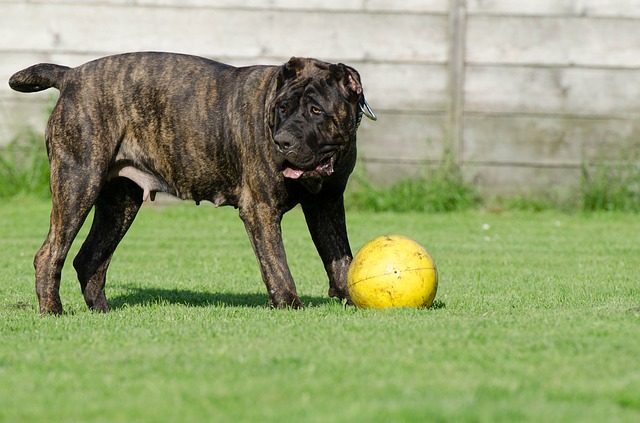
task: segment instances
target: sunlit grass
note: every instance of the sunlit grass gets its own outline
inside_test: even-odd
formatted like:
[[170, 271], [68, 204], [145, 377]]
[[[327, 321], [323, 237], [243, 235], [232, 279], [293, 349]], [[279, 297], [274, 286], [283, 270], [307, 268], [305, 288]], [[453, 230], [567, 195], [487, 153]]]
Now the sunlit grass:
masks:
[[380, 311], [358, 310], [327, 298], [327, 278], [298, 209], [285, 216], [283, 231], [290, 265], [306, 310], [270, 310], [255, 258], [235, 209], [185, 205], [144, 208], [114, 257], [106, 287], [112, 310], [108, 315], [87, 312], [70, 261], [64, 269], [61, 294], [66, 313], [61, 317], [38, 316], [31, 262], [48, 229], [48, 203], [19, 197], [0, 205], [0, 421], [109, 421], [248, 421], [373, 422], [396, 421], [636, 421], [640, 416], [640, 337], [635, 336], [640, 323], [639, 244], [640, 222], [634, 214], [606, 213], [571, 215], [553, 212], [492, 214], [479, 211], [446, 214], [349, 212], [349, 231], [354, 251], [374, 236], [391, 233], [409, 236], [424, 244], [438, 264], [440, 281], [435, 308]]

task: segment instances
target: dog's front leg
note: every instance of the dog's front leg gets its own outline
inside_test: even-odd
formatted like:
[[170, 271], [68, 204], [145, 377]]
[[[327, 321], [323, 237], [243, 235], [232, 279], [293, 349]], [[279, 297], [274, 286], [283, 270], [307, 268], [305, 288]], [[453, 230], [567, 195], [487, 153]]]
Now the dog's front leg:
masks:
[[295, 284], [287, 263], [282, 237], [281, 228], [282, 214], [277, 212], [267, 204], [253, 204], [240, 209], [240, 216], [243, 221], [251, 243], [259, 264], [263, 280], [267, 288], [270, 306], [276, 308], [300, 308], [304, 306], [297, 295]]
[[348, 270], [352, 260], [352, 254], [347, 235], [343, 197], [342, 193], [326, 194], [322, 193], [312, 201], [306, 201], [301, 203], [309, 230], [315, 245], [322, 260], [330, 282], [329, 296], [346, 300], [348, 304], [352, 304], [347, 287]]

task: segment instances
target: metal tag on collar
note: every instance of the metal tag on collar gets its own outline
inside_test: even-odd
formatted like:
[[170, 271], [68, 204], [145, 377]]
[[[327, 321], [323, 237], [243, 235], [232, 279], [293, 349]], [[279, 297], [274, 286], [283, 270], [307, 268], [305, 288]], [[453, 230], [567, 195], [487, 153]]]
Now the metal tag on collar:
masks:
[[363, 93], [361, 100], [358, 104], [361, 112], [368, 118], [376, 122], [377, 118], [377, 117], [369, 105], [365, 98]]

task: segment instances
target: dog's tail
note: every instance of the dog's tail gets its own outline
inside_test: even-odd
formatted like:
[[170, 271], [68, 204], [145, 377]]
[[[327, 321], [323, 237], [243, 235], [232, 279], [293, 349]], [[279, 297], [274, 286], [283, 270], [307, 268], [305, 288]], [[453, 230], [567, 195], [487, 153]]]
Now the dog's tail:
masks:
[[12, 89], [21, 92], [38, 92], [52, 87], [60, 89], [66, 72], [71, 68], [53, 64], [43, 63], [29, 67], [14, 74], [9, 80], [9, 84]]

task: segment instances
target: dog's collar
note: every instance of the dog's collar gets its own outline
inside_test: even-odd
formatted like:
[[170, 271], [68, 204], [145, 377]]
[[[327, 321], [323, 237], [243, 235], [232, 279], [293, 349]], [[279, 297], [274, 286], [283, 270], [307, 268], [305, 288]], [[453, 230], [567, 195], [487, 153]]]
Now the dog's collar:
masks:
[[361, 122], [363, 115], [372, 120], [372, 121], [376, 121], [377, 117], [366, 100], [363, 93], [362, 96], [358, 103], [359, 109], [356, 125], [356, 129], [358, 128]]

